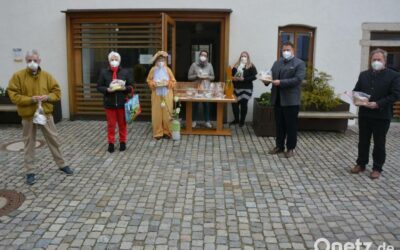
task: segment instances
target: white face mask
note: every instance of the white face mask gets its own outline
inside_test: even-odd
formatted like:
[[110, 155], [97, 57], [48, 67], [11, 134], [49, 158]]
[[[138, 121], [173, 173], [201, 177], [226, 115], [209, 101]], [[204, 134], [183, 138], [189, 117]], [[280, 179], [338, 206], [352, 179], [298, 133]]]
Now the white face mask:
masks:
[[110, 64], [112, 68], [113, 67], [118, 67], [120, 64], [120, 62], [116, 60], [111, 60]]
[[282, 52], [282, 56], [287, 60], [291, 58], [292, 56], [292, 55], [291, 51], [286, 51], [286, 50]]
[[31, 61], [27, 63], [27, 67], [31, 70], [33, 71], [37, 71], [39, 64], [33, 61]]
[[378, 70], [382, 70], [384, 68], [384, 64], [382, 62], [378, 61], [373, 61], [371, 64], [372, 69], [378, 71]]
[[163, 61], [161, 61], [157, 63], [158, 67], [161, 68], [165, 65], [165, 62]]
[[246, 64], [248, 61], [247, 57], [241, 57], [241, 63]]
[[199, 58], [201, 62], [204, 62], [208, 59], [204, 56], [200, 56]]

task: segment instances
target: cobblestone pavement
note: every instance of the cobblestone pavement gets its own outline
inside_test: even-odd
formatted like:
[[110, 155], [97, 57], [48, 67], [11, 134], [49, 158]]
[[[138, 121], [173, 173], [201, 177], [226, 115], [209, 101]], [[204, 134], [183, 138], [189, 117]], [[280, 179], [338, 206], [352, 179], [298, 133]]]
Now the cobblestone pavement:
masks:
[[[400, 124], [392, 124], [387, 141], [388, 156], [381, 179], [373, 181], [367, 176], [370, 170], [360, 175], [352, 175], [348, 173], [356, 157], [357, 129], [348, 131], [344, 134], [321, 132], [300, 132], [297, 157], [286, 159], [268, 155], [267, 151], [275, 144], [273, 138], [256, 137], [251, 127], [236, 128], [232, 137], [194, 136], [184, 136], [180, 142], [152, 140], [150, 123], [137, 123], [130, 125], [127, 152], [106, 153], [105, 121], [63, 121], [57, 125], [62, 142], [62, 149], [66, 159], [75, 170], [75, 176], [66, 176], [57, 170], [47, 146], [37, 149], [37, 183], [29, 188], [25, 183], [22, 152], [12, 152], [0, 151], [0, 189], [12, 189], [24, 193], [27, 199], [18, 210], [0, 218], [0, 249], [93, 249], [313, 249], [316, 239], [323, 237], [332, 242], [373, 242], [374, 249], [383, 242], [400, 249]], [[21, 128], [16, 125], [11, 127], [2, 125], [0, 129], [1, 144], [21, 139]]]

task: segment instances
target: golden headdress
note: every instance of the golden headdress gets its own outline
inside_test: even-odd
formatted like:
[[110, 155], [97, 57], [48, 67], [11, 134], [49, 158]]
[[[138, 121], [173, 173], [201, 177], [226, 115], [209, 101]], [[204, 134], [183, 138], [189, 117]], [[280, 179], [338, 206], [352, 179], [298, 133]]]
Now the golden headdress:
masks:
[[167, 58], [168, 57], [168, 53], [164, 51], [158, 51], [152, 58], [152, 63], [154, 63], [159, 57], [163, 57]]

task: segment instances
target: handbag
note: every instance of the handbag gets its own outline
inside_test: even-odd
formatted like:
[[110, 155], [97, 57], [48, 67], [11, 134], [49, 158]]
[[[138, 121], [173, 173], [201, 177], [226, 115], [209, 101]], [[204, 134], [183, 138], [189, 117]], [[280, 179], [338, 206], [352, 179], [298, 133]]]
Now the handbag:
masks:
[[142, 111], [139, 99], [139, 95], [138, 94], [134, 94], [133, 87], [131, 91], [130, 98], [129, 95], [125, 104], [125, 114], [126, 122], [129, 124], [133, 122], [137, 117], [137, 116], [141, 114]]

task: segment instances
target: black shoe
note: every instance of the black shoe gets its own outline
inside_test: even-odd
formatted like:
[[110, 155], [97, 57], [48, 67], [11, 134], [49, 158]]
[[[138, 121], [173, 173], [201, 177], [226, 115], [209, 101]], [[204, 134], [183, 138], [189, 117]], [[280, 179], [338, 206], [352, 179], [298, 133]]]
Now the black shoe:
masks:
[[68, 166], [65, 166], [65, 167], [58, 169], [68, 175], [72, 175], [73, 174], [73, 170]]
[[108, 150], [107, 151], [111, 153], [113, 153], [115, 151], [114, 144], [113, 143], [109, 143], [108, 148]]
[[125, 142], [121, 142], [120, 145], [119, 151], [125, 151], [126, 149], [126, 143]]
[[36, 183], [35, 174], [31, 173], [29, 174], [27, 174], [26, 177], [26, 183], [29, 185], [34, 185], [32, 184]]
[[165, 139], [171, 139], [171, 136], [170, 136], [166, 134], [164, 134], [162, 138]]
[[240, 122], [239, 125], [239, 127], [243, 128], [242, 127], [244, 126], [244, 122]]
[[231, 126], [235, 125], [239, 123], [237, 120], [233, 120], [233, 121], [229, 123], [229, 126]]

